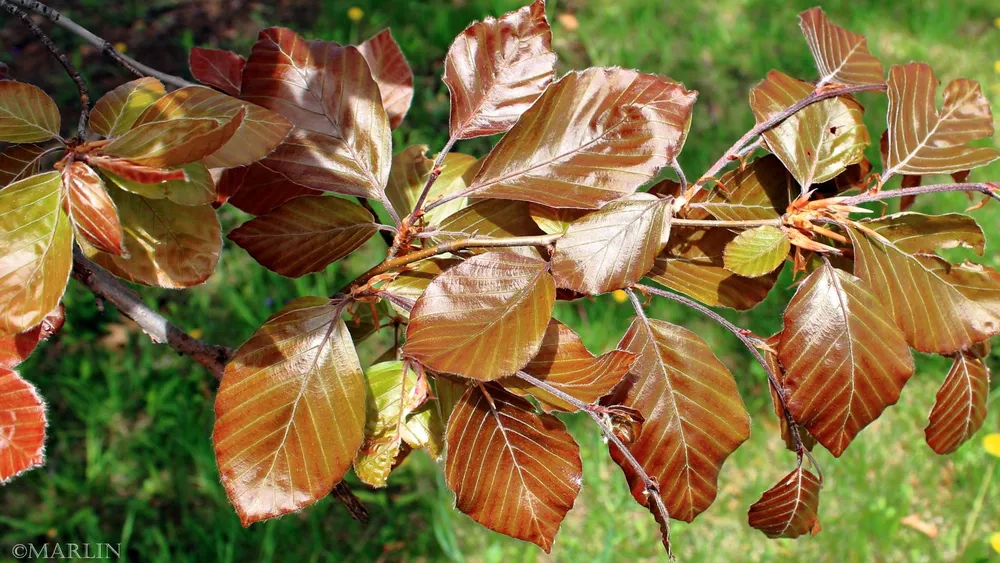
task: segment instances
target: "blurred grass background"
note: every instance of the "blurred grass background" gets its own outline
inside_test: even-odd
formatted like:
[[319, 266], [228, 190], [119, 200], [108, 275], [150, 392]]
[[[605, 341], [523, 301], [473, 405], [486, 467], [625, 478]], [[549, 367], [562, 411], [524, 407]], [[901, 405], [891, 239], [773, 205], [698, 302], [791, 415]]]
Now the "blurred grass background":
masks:
[[[63, 333], [35, 354], [22, 371], [49, 401], [48, 464], [0, 488], [0, 560], [15, 543], [120, 542], [127, 559], [142, 561], [354, 561], [387, 560], [522, 561], [622, 561], [663, 559], [652, 517], [632, 502], [619, 469], [610, 460], [600, 435], [585, 417], [564, 417], [583, 450], [585, 488], [562, 527], [551, 557], [530, 545], [486, 531], [458, 512], [435, 463], [417, 452], [393, 474], [387, 490], [359, 493], [373, 512], [368, 526], [350, 520], [341, 506], [327, 499], [298, 514], [243, 529], [218, 480], [210, 439], [216, 381], [200, 367], [152, 344], [114, 311], [99, 312], [91, 295], [72, 282], [66, 298], [69, 319]], [[936, 457], [922, 440], [927, 414], [949, 362], [922, 355], [900, 402], [860, 435], [840, 460], [818, 453], [827, 479], [820, 506], [823, 531], [817, 537], [772, 542], [746, 525], [746, 509], [794, 465], [794, 455], [783, 450], [767, 395], [765, 375], [737, 341], [705, 319], [669, 304], [655, 303], [651, 315], [687, 326], [704, 337], [733, 371], [754, 420], [752, 438], [725, 464], [715, 505], [692, 524], [673, 523], [674, 552], [684, 561], [774, 560], [853, 561], [982, 561], [1000, 558], [988, 545], [989, 534], [1000, 531], [1000, 462], [982, 450], [982, 435], [1000, 430], [1000, 392], [994, 382], [985, 430], [951, 457]], [[696, 177], [753, 123], [746, 92], [772, 67], [806, 80], [816, 75], [795, 14], [816, 3], [719, 0], [694, 3], [651, 0], [549, 1], [548, 9], [561, 71], [595, 65], [616, 65], [665, 74], [701, 92], [686, 149], [679, 159], [689, 177]], [[394, 134], [395, 151], [420, 142], [439, 149], [446, 139], [449, 96], [439, 76], [449, 41], [472, 21], [520, 7], [512, 0], [350, 0], [254, 2], [125, 2], [115, 6], [91, 0], [51, 3], [97, 33], [128, 48], [130, 54], [165, 71], [187, 75], [185, 50], [194, 45], [229, 48], [245, 54], [260, 27], [286, 24], [308, 37], [354, 43], [390, 26], [416, 73], [416, 96], [407, 120]], [[944, 82], [961, 76], [978, 80], [995, 108], [1000, 109], [1000, 6], [989, 0], [854, 1], [821, 3], [833, 21], [868, 37], [872, 51], [886, 63], [928, 61]], [[265, 271], [228, 241], [218, 271], [206, 285], [182, 293], [142, 290], [144, 297], [186, 329], [213, 341], [236, 346], [288, 299], [303, 295], [325, 295], [378, 261], [384, 248], [376, 238], [361, 252], [317, 275], [291, 281]], [[42, 84], [74, 115], [74, 90], [57, 66], [14, 23], [4, 19], [1, 57], [16, 79]], [[612, 348], [630, 323], [630, 307], [606, 297], [560, 305], [555, 316], [575, 327], [595, 354]], [[129, 78], [71, 37], [55, 29], [52, 35], [84, 69], [98, 94]], [[750, 313], [726, 313], [731, 320], [764, 336], [777, 331], [791, 281], [787, 271], [770, 297]], [[915, 209], [925, 212], [962, 211], [969, 203], [962, 194], [922, 198]], [[885, 96], [861, 95], [873, 139], [884, 131]], [[1000, 207], [992, 205], [974, 213], [994, 245], [999, 241]], [[492, 139], [458, 143], [457, 151], [483, 155]], [[1000, 180], [1000, 163], [973, 173], [977, 180]], [[227, 231], [245, 218], [234, 211], [222, 212]], [[988, 252], [985, 263], [1000, 268], [1000, 253]], [[382, 351], [367, 344], [361, 353], [368, 359]], [[989, 358], [993, 370], [1000, 368], [1000, 354]], [[355, 6], [362, 14], [356, 21], [347, 15]]]

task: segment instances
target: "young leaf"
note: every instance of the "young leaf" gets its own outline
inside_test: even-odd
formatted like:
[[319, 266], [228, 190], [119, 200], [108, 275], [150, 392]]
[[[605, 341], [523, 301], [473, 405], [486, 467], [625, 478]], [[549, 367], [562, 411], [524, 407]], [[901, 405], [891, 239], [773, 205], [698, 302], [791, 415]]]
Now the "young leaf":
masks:
[[994, 148], [968, 146], [969, 142], [993, 136], [993, 118], [988, 100], [984, 97], [977, 82], [966, 79], [952, 80], [945, 89], [942, 112], [936, 109], [934, 100], [938, 82], [930, 66], [923, 63], [911, 63], [890, 68], [888, 83], [888, 148], [883, 179], [895, 174], [925, 175], [959, 172], [985, 165], [1000, 157]]
[[931, 254], [940, 249], [968, 248], [980, 256], [984, 255], [986, 239], [983, 231], [975, 219], [968, 215], [957, 213], [950, 213], [939, 215], [929, 215], [912, 212], [903, 212], [863, 222], [866, 227], [875, 231], [885, 238], [891, 240], [901, 251], [916, 254]]
[[[400, 273], [384, 287], [387, 293], [415, 302], [436, 278], [445, 271], [461, 263], [459, 258], [444, 258], [439, 256], [418, 261], [412, 264]], [[393, 309], [405, 319], [409, 319], [409, 310], [392, 304]]]
[[507, 132], [553, 80], [556, 55], [551, 49], [551, 30], [545, 15], [545, 0], [536, 0], [530, 5], [509, 13], [498, 19], [489, 18], [472, 24], [459, 35], [449, 49], [445, 62], [444, 80], [451, 94], [450, 134], [453, 138], [464, 139]]
[[89, 126], [95, 132], [105, 137], [117, 137], [129, 131], [142, 113], [151, 105], [166, 94], [163, 84], [154, 78], [144, 77], [121, 85], [107, 93], [98, 100], [90, 114]]
[[238, 351], [228, 365], [215, 401], [216, 421], [212, 437], [223, 485], [244, 526], [303, 508], [328, 494], [349, 469], [364, 437], [366, 389], [360, 363], [337, 304], [323, 298], [307, 297], [294, 300], [268, 320]]
[[17, 334], [38, 325], [59, 303], [65, 290], [72, 265], [72, 231], [70, 219], [64, 211], [64, 197], [59, 172], [47, 172], [18, 181], [0, 190], [0, 248], [4, 249], [0, 261], [0, 337]]
[[[411, 212], [432, 171], [434, 160], [426, 157], [427, 145], [415, 145], [405, 149], [393, 157], [391, 170], [386, 188], [386, 195], [399, 215], [404, 216]], [[478, 169], [478, 159], [468, 155], [451, 152], [445, 156], [440, 174], [428, 194], [428, 201], [433, 201], [445, 195], [464, 190]], [[465, 198], [459, 198], [437, 208], [430, 210], [425, 216], [428, 223], [435, 224], [466, 206]]]
[[88, 156], [87, 163], [92, 166], [98, 168], [103, 172], [107, 172], [135, 183], [144, 184], [157, 184], [163, 182], [178, 180], [184, 181], [187, 177], [183, 167], [169, 169], [151, 166], [142, 165], [123, 159], [106, 156]]
[[982, 427], [987, 413], [987, 402], [990, 386], [990, 371], [988, 366], [974, 349], [956, 354], [954, 362], [936, 396], [935, 402], [929, 416], [929, 423], [925, 430], [926, 443], [937, 453], [943, 455], [953, 453]]
[[[442, 220], [437, 228], [442, 232], [431, 239], [436, 243], [475, 236], [480, 237], [503, 238], [540, 235], [544, 234], [530, 217], [527, 203], [502, 200], [484, 199], [462, 209]], [[536, 247], [512, 247], [497, 249], [473, 249], [472, 252], [482, 253], [487, 251], [512, 253], [539, 258], [543, 257]]]
[[561, 208], [554, 208], [534, 203], [529, 203], [529, 214], [538, 227], [544, 232], [548, 234], [565, 234], [573, 222], [589, 212], [588, 210]]
[[256, 260], [267, 268], [282, 275], [293, 278], [320, 271], [359, 248], [379, 230], [372, 214], [358, 204], [342, 198], [322, 196], [306, 196], [293, 199], [265, 214], [247, 222], [229, 234], [229, 239], [246, 250]]
[[690, 123], [691, 113], [697, 94], [664, 77], [615, 68], [595, 68], [580, 72], [572, 72], [550, 86], [523, 115], [486, 158], [470, 189], [479, 197], [524, 200], [560, 208], [595, 208], [633, 192], [673, 160], [682, 148]]
[[91, 168], [82, 162], [73, 161], [62, 170], [62, 181], [67, 193], [68, 212], [74, 224], [77, 235], [100, 251], [120, 256], [123, 251], [123, 235], [116, 208], [107, 191], [103, 181]]
[[[717, 493], [717, 479], [723, 463], [750, 435], [749, 419], [732, 376], [703, 340], [687, 329], [658, 320], [636, 319], [618, 347], [637, 355], [628, 378], [601, 402], [606, 405], [620, 404], [637, 410], [645, 420], [635, 441], [628, 445], [629, 450], [647, 472], [658, 483], [669, 517], [689, 522], [711, 505]], [[643, 482], [616, 448], [611, 447], [611, 456], [624, 472], [635, 500], [643, 506], [650, 506]]]
[[365, 439], [354, 461], [355, 472], [362, 481], [372, 487], [384, 487], [390, 472], [399, 453], [402, 441], [402, 432], [406, 425], [407, 418], [427, 399], [428, 393], [427, 381], [418, 377], [412, 369], [403, 370], [404, 362], [393, 361], [376, 364], [364, 372], [369, 395], [367, 419], [365, 427]]
[[773, 272], [783, 264], [791, 248], [788, 238], [782, 230], [772, 226], [763, 226], [743, 231], [734, 239], [726, 245], [724, 253], [724, 264], [726, 269], [742, 276], [754, 278]]
[[0, 189], [12, 183], [39, 173], [40, 160], [45, 151], [42, 146], [34, 144], [10, 145], [0, 152]]
[[0, 142], [17, 143], [25, 143], [42, 142], [59, 136], [60, 124], [60, 114], [55, 102], [42, 90], [35, 86], [10, 80], [0, 81]]
[[488, 529], [536, 544], [548, 553], [563, 519], [574, 503], [582, 485], [582, 464], [578, 446], [560, 421], [552, 415], [536, 414], [531, 404], [492, 384], [470, 388], [459, 401], [448, 422], [445, 476], [447, 484], [456, 494], [457, 508]]
[[492, 252], [473, 257], [441, 274], [427, 287], [411, 311], [404, 350], [404, 355], [437, 372], [451, 373], [482, 381], [488, 381], [511, 375], [526, 365], [540, 347], [555, 302], [555, 286], [545, 261], [510, 253]]
[[0, 368], [12, 369], [27, 359], [39, 343], [47, 339], [61, 329], [65, 321], [65, 308], [61, 305], [45, 317], [42, 322], [30, 330], [8, 337], [0, 338]]
[[217, 89], [231, 96], [239, 97], [242, 83], [242, 72], [247, 60], [238, 54], [223, 50], [192, 47], [189, 56], [189, 65], [192, 75], [200, 82]]
[[777, 350], [781, 365], [785, 367], [784, 382], [788, 409], [795, 421], [803, 426], [835, 456], [839, 457], [858, 433], [877, 418], [886, 407], [896, 403], [904, 385], [913, 373], [914, 366], [907, 343], [876, 295], [870, 292], [859, 279], [825, 263], [802, 283], [785, 311], [784, 326]]
[[[842, 96], [817, 102], [803, 109], [763, 134], [767, 144], [803, 188], [807, 189], [813, 184], [827, 181], [837, 176], [850, 165], [860, 162], [871, 139], [863, 122], [863, 109], [853, 98]], [[813, 85], [792, 78], [773, 69], [750, 93], [750, 104], [759, 124], [767, 120], [808, 96], [814, 89]]]
[[305, 195], [320, 195], [322, 192], [308, 188], [293, 181], [283, 174], [275, 172], [259, 163], [254, 163], [249, 166], [233, 168], [225, 170], [216, 186], [216, 201], [227, 202], [239, 209], [253, 215], [263, 215], [291, 199]]
[[[592, 403], [608, 393], [622, 380], [635, 360], [635, 356], [629, 352], [615, 350], [597, 357], [589, 352], [578, 335], [569, 327], [555, 319], [550, 319], [539, 351], [522, 370], [527, 373], [586, 403]], [[501, 382], [505, 389], [520, 395], [531, 394], [547, 412], [555, 411], [574, 412], [577, 408], [564, 400], [557, 397], [514, 376]]]
[[372, 76], [379, 88], [382, 104], [388, 116], [391, 128], [395, 129], [401, 122], [407, 113], [413, 99], [413, 74], [400, 47], [393, 38], [390, 30], [386, 29], [357, 46], [370, 68]]
[[636, 194], [627, 198], [606, 204], [601, 209], [586, 215], [571, 224], [565, 235], [558, 239], [552, 259], [553, 275], [558, 286], [589, 294], [599, 294], [631, 286], [642, 278], [653, 266], [656, 257], [668, 242], [670, 228], [670, 201], [647, 194]]
[[0, 367], [0, 439], [0, 485], [24, 472], [40, 466], [44, 463], [44, 447], [46, 423], [45, 407], [35, 388], [13, 371]]
[[720, 220], [741, 221], [777, 219], [785, 213], [789, 203], [799, 196], [800, 187], [775, 155], [767, 155], [750, 162], [746, 167], [733, 169], [722, 176], [718, 183], [718, 189], [714, 190], [699, 206]]
[[761, 531], [769, 538], [796, 538], [807, 533], [814, 535], [819, 531], [818, 507], [820, 490], [822, 485], [815, 475], [800, 466], [780, 480], [775, 486], [763, 493], [762, 497], [749, 508], [748, 517], [750, 526]]
[[467, 388], [449, 378], [437, 375], [433, 377], [433, 397], [408, 417], [401, 431], [402, 438], [405, 444], [414, 449], [425, 449], [433, 459], [437, 460], [444, 454], [445, 446], [445, 426], [451, 414]]
[[167, 199], [181, 205], [190, 206], [209, 204], [216, 200], [216, 188], [208, 168], [202, 162], [194, 162], [182, 166], [176, 169], [184, 173], [186, 179], [178, 179], [155, 183], [147, 183], [134, 181], [105, 170], [104, 175], [120, 188], [124, 190], [149, 199]]
[[110, 194], [118, 209], [118, 215], [124, 230], [125, 257], [100, 253], [88, 245], [80, 245], [91, 259], [115, 275], [134, 283], [167, 288], [185, 288], [200, 284], [211, 276], [219, 259], [222, 245], [220, 222], [211, 206], [182, 206], [165, 199], [153, 200], [112, 188]]
[[225, 121], [208, 118], [183, 118], [166, 121], [156, 121], [138, 125], [120, 137], [113, 140], [101, 150], [103, 154], [122, 158], [141, 165], [157, 167], [169, 167], [182, 165], [204, 159], [224, 146], [233, 136], [239, 128], [246, 113], [244, 109], [240, 109], [233, 117]]
[[884, 81], [883, 67], [880, 61], [872, 55], [868, 49], [865, 37], [851, 32], [831, 22], [820, 7], [814, 7], [799, 14], [801, 28], [820, 74], [817, 87], [832, 83], [848, 85], [857, 85], [878, 84]]
[[720, 306], [740, 310], [750, 310], [767, 296], [777, 279], [777, 272], [754, 278], [748, 278], [735, 274], [724, 267], [724, 250], [738, 234], [723, 228], [698, 229], [681, 227], [672, 227], [669, 244], [657, 257], [652, 270], [647, 273], [648, 277], [669, 288], [689, 296], [709, 306]]

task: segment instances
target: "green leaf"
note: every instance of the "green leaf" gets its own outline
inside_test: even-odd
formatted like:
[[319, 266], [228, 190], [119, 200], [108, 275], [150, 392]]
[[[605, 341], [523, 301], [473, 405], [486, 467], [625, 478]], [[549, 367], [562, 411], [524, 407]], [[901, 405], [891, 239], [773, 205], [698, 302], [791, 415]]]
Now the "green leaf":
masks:
[[732, 170], [723, 175], [717, 187], [699, 206], [720, 220], [741, 221], [777, 219], [785, 213], [788, 206], [800, 193], [800, 187], [778, 158], [773, 155], [767, 155], [752, 161], [745, 167]]
[[32, 85], [9, 80], [0, 81], [0, 141], [11, 143], [25, 143], [42, 142], [59, 136], [60, 124], [60, 114], [55, 102], [42, 90]]
[[[434, 160], [426, 157], [427, 145], [415, 145], [405, 149], [393, 157], [391, 170], [386, 188], [386, 194], [399, 216], [405, 216], [411, 212], [432, 171]], [[429, 192], [427, 202], [433, 201], [445, 195], [464, 190], [478, 169], [478, 160], [472, 156], [451, 152], [445, 156], [440, 174]], [[425, 216], [427, 223], [435, 224], [466, 206], [466, 198], [459, 198], [430, 211]]]
[[215, 184], [207, 167], [202, 162], [194, 162], [176, 168], [183, 170], [187, 178], [186, 180], [170, 180], [158, 183], [144, 183], [130, 180], [106, 170], [104, 172], [105, 176], [121, 189], [149, 199], [167, 199], [180, 205], [193, 206], [208, 204], [215, 202], [216, 198]]
[[791, 246], [785, 234], [782, 230], [772, 226], [762, 226], [743, 231], [734, 239], [726, 245], [724, 256], [724, 263], [727, 270], [746, 277], [758, 277], [772, 272], [782, 265], [790, 250]]
[[154, 78], [144, 77], [121, 85], [101, 97], [95, 105], [90, 115], [89, 125], [93, 131], [105, 137], [117, 137], [129, 131], [142, 113], [151, 105], [166, 94], [163, 84]]

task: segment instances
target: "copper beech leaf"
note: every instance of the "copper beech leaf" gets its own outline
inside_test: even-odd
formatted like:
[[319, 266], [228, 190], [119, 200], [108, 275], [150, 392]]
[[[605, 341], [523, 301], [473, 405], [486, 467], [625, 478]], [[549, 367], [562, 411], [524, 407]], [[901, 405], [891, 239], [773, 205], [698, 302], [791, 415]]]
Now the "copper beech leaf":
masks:
[[777, 272], [754, 278], [743, 277], [732, 272], [724, 267], [724, 250], [738, 234], [723, 228], [700, 229], [685, 227], [672, 227], [669, 244], [656, 258], [653, 269], [647, 273], [648, 277], [669, 288], [687, 295], [709, 306], [720, 306], [740, 310], [751, 309], [766, 297], [776, 282]]
[[386, 201], [383, 190], [388, 178], [391, 159], [391, 135], [388, 118], [382, 104], [379, 88], [364, 57], [358, 49], [324, 42], [307, 42], [289, 29], [269, 28], [260, 32], [244, 70], [242, 98], [281, 114], [296, 127], [287, 138], [262, 164], [309, 188]]
[[405, 444], [414, 449], [424, 449], [433, 459], [437, 460], [444, 454], [445, 446], [445, 427], [450, 416], [459, 400], [466, 390], [466, 386], [459, 384], [444, 376], [436, 376], [432, 378], [433, 395], [424, 404], [408, 416], [404, 425], [401, 430], [401, 435]]
[[366, 393], [364, 375], [338, 304], [317, 296], [294, 299], [262, 325], [229, 362], [216, 399], [213, 442], [223, 484], [244, 525], [293, 512], [326, 496], [350, 468], [364, 437]]
[[851, 32], [831, 22], [820, 7], [814, 7], [799, 14], [800, 26], [820, 74], [817, 87], [827, 84], [862, 85], [884, 83], [884, 73], [882, 63], [869, 52], [865, 37]]
[[117, 207], [119, 218], [123, 227], [125, 256], [116, 256], [98, 252], [89, 245], [81, 244], [85, 253], [94, 261], [117, 276], [135, 283], [166, 288], [185, 288], [200, 284], [211, 276], [219, 259], [222, 245], [220, 222], [211, 206], [182, 206], [165, 199], [154, 200], [113, 188], [109, 193]]
[[526, 365], [539, 349], [555, 302], [555, 286], [545, 261], [510, 253], [492, 252], [473, 257], [441, 274], [427, 287], [410, 312], [403, 354], [434, 371], [454, 374], [482, 381], [488, 381], [511, 375]]
[[815, 448], [816, 439], [804, 429], [793, 421], [791, 426], [786, 415], [787, 413], [778, 395], [779, 391], [783, 397], [786, 392], [784, 383], [785, 373], [777, 356], [777, 348], [781, 339], [781, 333], [777, 333], [766, 340], [764, 346], [760, 346], [764, 358], [770, 371], [774, 376], [778, 387], [769, 384], [768, 388], [776, 416], [778, 420], [782, 438], [786, 445], [787, 449], [794, 452], [799, 450], [791, 429], [792, 424], [798, 429], [799, 438], [805, 448], [811, 451]]
[[507, 392], [497, 384], [468, 388], [458, 402], [448, 422], [446, 442], [445, 478], [448, 485], [455, 493], [457, 508], [488, 529], [536, 544], [549, 553], [561, 522], [574, 504], [582, 483], [582, 466], [579, 447], [558, 419], [549, 414], [536, 414], [530, 403]]
[[824, 264], [812, 273], [800, 286], [785, 311], [784, 324], [777, 350], [783, 368], [787, 407], [793, 418], [835, 456], [839, 457], [860, 431], [880, 416], [885, 408], [896, 403], [903, 387], [915, 369], [906, 341], [877, 296], [867, 289], [861, 280], [828, 264]]
[[97, 155], [99, 156], [89, 156], [86, 161], [90, 166], [136, 183], [145, 184], [156, 184], [175, 180], [186, 181], [187, 177], [183, 167], [171, 168], [163, 168], [137, 164], [124, 159]]
[[22, 378], [15, 372], [0, 366], [0, 485], [24, 472], [40, 466], [44, 463], [44, 447], [46, 424], [45, 406], [33, 385]]
[[[398, 214], [404, 216], [411, 213], [433, 169], [434, 159], [426, 157], [427, 145], [413, 145], [394, 155], [390, 173], [386, 188], [386, 195]], [[428, 193], [428, 201], [433, 201], [447, 194], [464, 190], [478, 169], [478, 159], [468, 155], [451, 152], [445, 156], [440, 173]], [[466, 206], [466, 198], [459, 198], [426, 213], [425, 220], [431, 224], [435, 224]]]
[[401, 447], [403, 430], [406, 426], [408, 417], [425, 402], [428, 396], [428, 383], [411, 369], [404, 370], [404, 362], [391, 361], [373, 365], [364, 372], [369, 398], [364, 442], [354, 461], [354, 471], [364, 483], [374, 487], [384, 487]]
[[977, 82], [967, 79], [955, 79], [944, 90], [944, 104], [940, 113], [935, 107], [935, 94], [939, 83], [930, 66], [922, 62], [894, 66], [890, 69], [888, 83], [888, 147], [883, 178], [898, 174], [922, 175], [960, 172], [985, 165], [1000, 157], [1000, 153], [993, 148], [968, 146], [969, 142], [993, 136], [994, 131], [993, 118], [989, 103]]
[[769, 538], [796, 538], [808, 533], [815, 535], [820, 527], [818, 516], [819, 495], [822, 485], [818, 478], [800, 466], [783, 478], [773, 487], [764, 492], [760, 499], [749, 508], [748, 517], [750, 526], [761, 531]]
[[246, 60], [238, 54], [223, 50], [192, 47], [189, 56], [189, 67], [193, 76], [200, 82], [217, 89], [229, 95], [239, 97], [242, 81], [242, 73]]
[[[441, 220], [438, 226], [440, 233], [434, 236], [432, 240], [437, 243], [472, 237], [503, 238], [540, 235], [544, 234], [531, 218], [527, 203], [502, 200], [482, 199]], [[537, 247], [526, 246], [495, 249], [471, 249], [472, 253], [497, 252], [511, 253], [534, 257], [542, 257]]]
[[[585, 403], [593, 403], [606, 394], [624, 378], [636, 357], [627, 351], [615, 350], [597, 357], [589, 352], [578, 335], [569, 327], [555, 319], [550, 319], [539, 351], [522, 370]], [[568, 402], [515, 376], [501, 381], [506, 390], [522, 395], [529, 394], [537, 399], [545, 411], [575, 412], [577, 408]]]
[[[421, 260], [410, 265], [394, 277], [385, 287], [387, 293], [415, 302], [432, 282], [443, 272], [461, 263], [459, 258], [447, 258], [438, 256]], [[409, 309], [392, 304], [393, 309], [404, 318], [409, 319]]]
[[935, 402], [929, 416], [929, 423], [925, 430], [926, 443], [937, 453], [943, 455], [952, 453], [968, 440], [983, 426], [987, 413], [987, 405], [990, 387], [990, 369], [975, 346], [974, 348], [955, 355], [954, 362], [936, 396]]
[[42, 146], [34, 144], [10, 145], [0, 152], [0, 189], [12, 183], [36, 174], [39, 172], [41, 157], [46, 152]]
[[[766, 143], [803, 188], [833, 179], [851, 165], [861, 161], [866, 147], [870, 144], [870, 138], [863, 122], [863, 108], [852, 98], [845, 96], [828, 99], [812, 104], [791, 116], [775, 127], [763, 133]], [[773, 69], [750, 93], [750, 104], [759, 124], [764, 122], [805, 98], [815, 89], [813, 85], [790, 77]]]
[[954, 234], [954, 222], [926, 218], [919, 236], [913, 237], [914, 227], [899, 228], [899, 224], [913, 223], [914, 217], [901, 219], [897, 215], [862, 224], [882, 236], [879, 240], [854, 228], [847, 229], [854, 245], [856, 275], [868, 285], [903, 332], [909, 345], [920, 352], [950, 354], [967, 348], [1000, 333], [1000, 274], [990, 268], [969, 262], [952, 264], [929, 252], [935, 249], [963, 245], [980, 246], [982, 235], [973, 233], [966, 229]]
[[670, 230], [670, 201], [647, 194], [635, 194], [627, 198], [605, 204], [601, 209], [588, 214], [573, 222], [564, 235], [557, 240], [552, 259], [553, 275], [558, 286], [589, 294], [599, 294], [631, 286], [640, 280], [653, 266], [656, 257], [667, 243]]
[[121, 85], [102, 96], [95, 105], [90, 115], [89, 125], [93, 131], [105, 137], [117, 137], [129, 131], [142, 113], [151, 105], [166, 94], [163, 84], [154, 78], [144, 77]]
[[91, 168], [82, 162], [74, 161], [65, 166], [62, 172], [62, 181], [67, 193], [68, 212], [74, 224], [76, 234], [100, 251], [118, 255], [123, 254], [123, 234], [116, 207], [108, 193], [103, 181]]
[[193, 162], [174, 169], [182, 171], [186, 179], [177, 179], [154, 183], [140, 182], [123, 177], [109, 171], [105, 170], [105, 176], [121, 189], [149, 199], [167, 199], [181, 205], [194, 206], [208, 204], [214, 202], [216, 198], [216, 186], [208, 169], [202, 162]]
[[42, 90], [34, 85], [8, 80], [0, 81], [0, 142], [17, 143], [27, 143], [42, 142], [59, 136], [60, 128], [60, 114], [55, 102]]
[[125, 159], [137, 164], [155, 167], [172, 167], [202, 160], [221, 148], [232, 138], [239, 128], [247, 111], [241, 108], [230, 118], [223, 121], [212, 118], [182, 118], [165, 121], [153, 121], [136, 126], [101, 149], [102, 154]]
[[403, 52], [393, 38], [390, 30], [386, 29], [357, 46], [370, 68], [372, 76], [379, 88], [382, 104], [389, 119], [390, 127], [395, 130], [408, 112], [413, 96], [413, 74]]
[[787, 237], [781, 229], [771, 226], [761, 226], [743, 231], [726, 245], [724, 253], [724, 264], [726, 269], [742, 276], [752, 278], [758, 277], [773, 272], [783, 264], [790, 250], [791, 246]]
[[227, 202], [239, 209], [253, 215], [262, 215], [288, 201], [304, 195], [319, 195], [324, 192], [311, 189], [293, 181], [283, 174], [273, 171], [258, 162], [245, 167], [238, 167], [225, 170], [216, 186], [216, 201], [223, 203]]
[[615, 68], [595, 68], [580, 72], [571, 72], [550, 86], [524, 114], [487, 157], [469, 189], [477, 197], [524, 200], [559, 208], [595, 208], [633, 192], [673, 160], [681, 150], [689, 128], [692, 110], [697, 94], [664, 77]]
[[12, 369], [27, 359], [39, 343], [47, 339], [61, 329], [65, 321], [65, 308], [61, 305], [47, 315], [37, 326], [24, 332], [11, 336], [0, 338], [0, 368]]
[[717, 188], [701, 202], [697, 203], [697, 207], [707, 211], [720, 220], [733, 221], [746, 221], [776, 219], [784, 214], [789, 203], [799, 196], [800, 187], [778, 158], [773, 155], [767, 155], [750, 162], [747, 166], [729, 171], [719, 180]]
[[47, 172], [18, 181], [0, 190], [0, 248], [4, 249], [0, 257], [0, 337], [16, 334], [38, 325], [58, 304], [64, 293], [72, 265], [72, 229], [69, 217], [64, 210], [65, 197], [59, 172]]
[[556, 55], [551, 48], [551, 30], [545, 15], [545, 0], [536, 0], [531, 4], [498, 19], [490, 18], [472, 24], [459, 35], [448, 50], [443, 79], [451, 93], [450, 133], [452, 138], [464, 139], [507, 132], [554, 79]]
[[229, 239], [244, 249], [261, 264], [271, 270], [288, 277], [298, 277], [323, 270], [330, 264], [359, 248], [379, 230], [372, 214], [357, 203], [336, 197], [318, 196], [307, 196], [293, 199], [262, 215], [245, 223], [229, 234]]
[[[749, 419], [732, 376], [704, 341], [687, 329], [660, 320], [640, 318], [634, 321], [618, 347], [637, 356], [626, 380], [601, 402], [606, 405], [623, 405], [637, 410], [644, 419], [639, 436], [627, 447], [650, 477], [656, 480], [670, 518], [689, 522], [710, 506], [716, 497], [718, 476], [725, 459], [750, 437]], [[612, 446], [611, 456], [624, 472], [635, 500], [643, 506], [650, 506], [643, 482], [618, 450]]]
[[534, 203], [529, 203], [529, 213], [532, 219], [541, 230], [548, 234], [564, 234], [569, 228], [572, 223], [584, 215], [588, 213], [588, 210], [565, 208], [554, 208]]

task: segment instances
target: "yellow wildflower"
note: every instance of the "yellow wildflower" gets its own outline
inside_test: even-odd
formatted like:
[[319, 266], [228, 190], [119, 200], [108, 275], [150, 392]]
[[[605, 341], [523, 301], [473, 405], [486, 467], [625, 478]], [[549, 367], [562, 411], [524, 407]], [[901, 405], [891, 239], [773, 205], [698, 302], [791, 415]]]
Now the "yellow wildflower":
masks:
[[1000, 73], [1000, 60], [996, 60], [994, 64], [994, 68], [995, 72]]
[[995, 27], [1000, 28], [1000, 17], [996, 17], [998, 18], [995, 18], [994, 23]]
[[626, 292], [622, 290], [615, 290], [612, 294], [613, 299], [618, 303], [623, 303], [628, 300], [628, 296]]
[[197, 328], [190, 331], [190, 335], [194, 338], [199, 339], [203, 336], [203, 331]]
[[987, 453], [996, 457], [1000, 457], [1000, 433], [992, 433], [985, 436], [983, 440], [983, 446]]
[[348, 9], [347, 12], [348, 17], [351, 21], [356, 22], [360, 21], [363, 18], [364, 14], [363, 10], [359, 7], [355, 6]]
[[114, 44], [114, 49], [121, 53], [125, 53], [126, 52], [128, 48], [126, 43], [122, 42], [118, 42]]
[[996, 553], [1000, 553], [1000, 532], [995, 532], [990, 537], [990, 544]]

